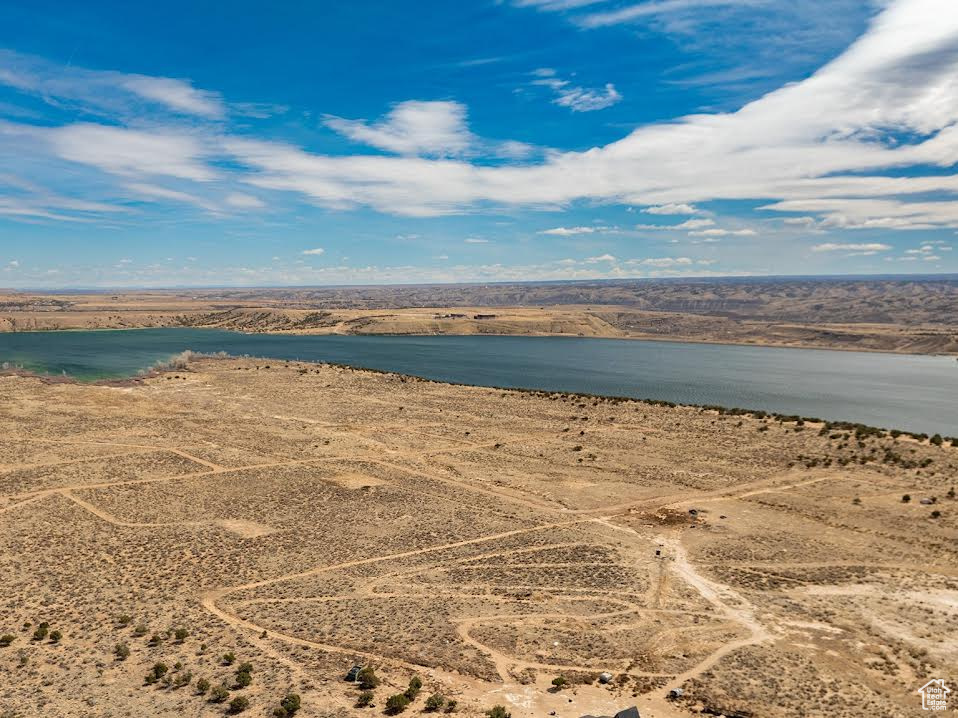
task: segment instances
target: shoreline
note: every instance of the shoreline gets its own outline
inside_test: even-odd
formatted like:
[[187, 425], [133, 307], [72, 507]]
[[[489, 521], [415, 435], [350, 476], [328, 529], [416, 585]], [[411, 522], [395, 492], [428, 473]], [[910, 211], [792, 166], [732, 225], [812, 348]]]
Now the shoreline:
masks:
[[587, 336], [577, 334], [552, 332], [502, 333], [402, 332], [321, 332], [305, 330], [275, 330], [253, 331], [236, 328], [207, 326], [165, 325], [161, 326], [116, 327], [77, 327], [19, 330], [0, 329], [0, 335], [93, 332], [123, 332], [153, 330], [175, 330], [220, 331], [252, 336], [259, 335], [284, 336], [377, 337], [496, 337], [557, 338], [603, 340], [644, 341], [683, 344], [700, 344], [724, 346], [868, 353], [907, 356], [952, 357], [958, 358], [958, 352], [927, 352], [865, 347], [832, 346], [809, 343], [792, 344], [769, 341], [731, 341], [698, 337], [657, 335]]
[[[419, 375], [336, 362], [317, 362], [248, 355], [240, 356], [217, 356], [194, 353], [193, 362], [215, 362], [245, 360], [252, 361], [269, 361], [281, 363], [286, 367], [296, 365], [308, 365], [312, 367], [331, 367], [398, 378], [402, 380], [457, 387], [481, 389], [549, 397], [554, 396], [616, 403], [631, 402], [654, 406], [714, 412], [718, 415], [745, 416], [761, 420], [766, 418], [783, 423], [789, 422], [818, 425], [839, 430], [853, 430], [864, 433], [907, 437], [920, 443], [928, 441], [929, 433], [875, 426], [859, 422], [811, 417], [758, 409], [678, 402], [649, 398], [558, 390], [476, 384], [434, 379]], [[72, 385], [123, 388], [143, 385], [146, 381], [170, 374], [193, 372], [188, 365], [178, 367], [159, 366], [130, 377], [107, 378], [85, 381], [71, 375], [46, 375], [23, 369], [0, 369], [0, 379], [11, 377], [35, 379], [44, 384], [67, 384]], [[951, 441], [953, 446], [958, 446], [958, 437], [941, 436], [945, 442]]]

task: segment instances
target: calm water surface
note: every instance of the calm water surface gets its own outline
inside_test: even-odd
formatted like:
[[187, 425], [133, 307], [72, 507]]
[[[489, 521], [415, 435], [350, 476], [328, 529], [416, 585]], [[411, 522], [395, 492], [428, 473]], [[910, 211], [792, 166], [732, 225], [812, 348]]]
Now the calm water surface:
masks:
[[958, 362], [953, 358], [800, 349], [558, 337], [448, 336], [413, 337], [252, 335], [205, 329], [147, 329], [116, 331], [34, 332], [0, 334], [0, 360], [38, 372], [71, 375], [84, 380], [130, 376], [186, 349], [275, 358], [336, 362], [470, 384], [548, 389], [759, 409], [948, 435], [958, 435]]

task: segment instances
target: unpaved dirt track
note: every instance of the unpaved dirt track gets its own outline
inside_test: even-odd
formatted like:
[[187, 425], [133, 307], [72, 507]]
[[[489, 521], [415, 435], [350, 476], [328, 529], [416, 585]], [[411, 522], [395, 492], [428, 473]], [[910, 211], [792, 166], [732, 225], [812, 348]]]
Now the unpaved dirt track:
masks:
[[[958, 663], [953, 644], [932, 638], [958, 632], [958, 528], [947, 491], [958, 472], [956, 449], [878, 433], [863, 435], [759, 417], [612, 400], [442, 385], [391, 375], [289, 362], [264, 370], [249, 360], [203, 361], [128, 389], [44, 383], [22, 377], [0, 380], [0, 587], [14, 601], [0, 602], [0, 632], [15, 636], [12, 650], [0, 649], [0, 702], [28, 717], [38, 704], [50, 715], [87, 718], [93, 700], [133, 715], [180, 716], [223, 712], [190, 690], [143, 686], [143, 677], [158, 660], [230, 686], [235, 670], [219, 658], [228, 652], [256, 666], [247, 694], [255, 712], [269, 715], [284, 690], [302, 693], [305, 718], [372, 714], [352, 708], [358, 691], [338, 678], [355, 661], [375, 663], [384, 681], [378, 703], [419, 673], [428, 692], [440, 691], [459, 700], [461, 715], [477, 718], [495, 702], [509, 705], [515, 717], [607, 715], [634, 703], [650, 718], [686, 718], [701, 709], [774, 718], [908, 716], [914, 707], [913, 683]], [[61, 642], [33, 641], [25, 625], [44, 621], [64, 632]], [[573, 687], [552, 693], [551, 680], [562, 673]], [[600, 669], [617, 676], [609, 688], [594, 682]], [[770, 680], [780, 687], [774, 698], [756, 688]], [[189, 629], [181, 643], [168, 632], [177, 625]], [[673, 686], [687, 692], [678, 702], [665, 698]], [[129, 659], [115, 659], [117, 644], [129, 645]], [[936, 495], [936, 508], [917, 500]]]

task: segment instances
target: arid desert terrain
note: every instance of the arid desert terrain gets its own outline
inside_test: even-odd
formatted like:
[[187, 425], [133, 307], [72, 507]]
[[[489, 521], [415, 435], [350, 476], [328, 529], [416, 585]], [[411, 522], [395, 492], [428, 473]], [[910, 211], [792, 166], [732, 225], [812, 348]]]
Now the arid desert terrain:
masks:
[[[19, 376], [0, 379], [0, 717], [247, 716], [376, 716], [418, 676], [423, 685], [404, 712], [481, 716], [498, 704], [514, 717], [606, 715], [635, 704], [644, 718], [695, 716], [889, 718], [922, 715], [917, 689], [931, 678], [958, 680], [958, 450], [952, 441], [788, 418], [579, 396], [456, 386], [334, 366], [250, 359], [200, 359], [183, 368], [125, 384], [87, 385]], [[353, 665], [372, 666], [379, 682], [368, 695], [343, 677]]]
[[958, 276], [873, 278], [750, 278], [386, 286], [308, 288], [159, 290], [69, 293], [0, 292], [0, 331], [190, 326], [253, 332], [309, 334], [447, 334], [552, 335], [654, 339], [932, 354], [958, 354]]

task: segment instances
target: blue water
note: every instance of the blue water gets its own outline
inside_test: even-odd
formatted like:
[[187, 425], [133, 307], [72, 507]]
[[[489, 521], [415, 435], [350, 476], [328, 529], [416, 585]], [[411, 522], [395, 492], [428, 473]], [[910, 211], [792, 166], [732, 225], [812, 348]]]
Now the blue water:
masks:
[[34, 332], [0, 334], [0, 361], [43, 373], [68, 374], [83, 380], [130, 376], [186, 349], [274, 358], [334, 362], [405, 373], [441, 380], [480, 385], [533, 388], [658, 399], [682, 403], [722, 405], [857, 422], [907, 430], [958, 436], [958, 362], [954, 358], [802, 349], [558, 337], [444, 336], [310, 336], [250, 334], [187, 328], [108, 331]]

